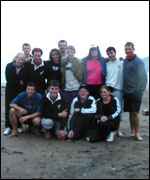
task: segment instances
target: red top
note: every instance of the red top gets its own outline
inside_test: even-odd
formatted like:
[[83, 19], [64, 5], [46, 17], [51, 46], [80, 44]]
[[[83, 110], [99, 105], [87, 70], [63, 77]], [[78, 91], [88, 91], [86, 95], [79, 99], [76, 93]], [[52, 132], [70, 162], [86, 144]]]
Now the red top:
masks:
[[87, 60], [87, 84], [90, 85], [97, 85], [102, 84], [102, 70], [101, 65], [99, 61], [100, 60], [96, 60], [90, 59], [92, 60]]

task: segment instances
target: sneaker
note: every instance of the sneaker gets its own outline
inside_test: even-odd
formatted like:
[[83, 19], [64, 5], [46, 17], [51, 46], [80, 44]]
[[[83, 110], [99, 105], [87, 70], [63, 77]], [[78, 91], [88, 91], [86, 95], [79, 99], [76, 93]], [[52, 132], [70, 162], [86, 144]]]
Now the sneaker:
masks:
[[87, 135], [86, 140], [86, 141], [90, 142], [90, 139]]
[[18, 128], [17, 132], [18, 130], [18, 133], [22, 133], [23, 131], [23, 129], [22, 128]]
[[113, 142], [114, 140], [115, 132], [110, 132], [110, 133], [107, 137], [106, 141], [109, 142]]
[[11, 133], [12, 129], [9, 127], [7, 127], [3, 133], [3, 135], [9, 135]]

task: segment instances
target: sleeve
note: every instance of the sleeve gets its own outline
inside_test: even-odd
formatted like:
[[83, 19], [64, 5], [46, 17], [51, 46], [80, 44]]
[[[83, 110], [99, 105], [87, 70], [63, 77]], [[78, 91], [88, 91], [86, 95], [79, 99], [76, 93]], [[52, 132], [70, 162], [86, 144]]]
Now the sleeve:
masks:
[[114, 119], [115, 118], [120, 114], [121, 110], [121, 108], [119, 100], [117, 97], [114, 97], [114, 102], [116, 103], [113, 103], [115, 111], [112, 115], [108, 116], [108, 120]]
[[74, 107], [77, 100], [77, 98], [74, 98], [71, 104], [70, 112], [69, 115], [67, 125], [68, 129], [70, 129], [71, 121], [71, 119], [74, 113]]
[[86, 114], [92, 113], [96, 113], [96, 101], [93, 97], [89, 97], [92, 101], [91, 107], [89, 108], [81, 108], [81, 113]]
[[9, 103], [12, 104], [18, 104], [16, 105], [21, 106], [21, 102], [23, 98], [24, 94], [24, 92], [20, 93], [19, 92], [18, 96], [17, 96]]

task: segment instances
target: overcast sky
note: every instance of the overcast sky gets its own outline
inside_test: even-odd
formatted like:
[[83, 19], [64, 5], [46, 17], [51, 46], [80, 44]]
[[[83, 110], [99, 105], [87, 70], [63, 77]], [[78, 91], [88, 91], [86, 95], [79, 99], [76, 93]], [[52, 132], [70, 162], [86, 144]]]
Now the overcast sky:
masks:
[[32, 49], [38, 47], [43, 49], [43, 59], [48, 60], [50, 50], [53, 48], [58, 48], [58, 41], [62, 39], [66, 39], [69, 45], [74, 45], [76, 49], [76, 57], [82, 58], [87, 55], [91, 44], [98, 44], [102, 54], [106, 58], [106, 48], [113, 45], [117, 51], [117, 57], [125, 57], [124, 48], [124, 44], [128, 41], [135, 43], [135, 53], [142, 58], [149, 56], [149, 1], [86, 1], [39, 1], [1, 1], [1, 70], [2, 82], [5, 82], [4, 73], [6, 64], [10, 62], [17, 53], [22, 51], [22, 43], [30, 43]]

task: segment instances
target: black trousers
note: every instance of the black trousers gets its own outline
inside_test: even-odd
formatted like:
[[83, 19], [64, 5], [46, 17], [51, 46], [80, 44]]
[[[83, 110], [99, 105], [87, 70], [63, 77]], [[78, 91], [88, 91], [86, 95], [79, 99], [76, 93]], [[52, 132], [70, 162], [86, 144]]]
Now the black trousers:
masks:
[[73, 140], [78, 140], [86, 137], [88, 134], [90, 130], [91, 129], [94, 122], [93, 114], [87, 114], [75, 113], [72, 118], [73, 118], [73, 129], [74, 135], [72, 139]]
[[89, 136], [90, 140], [90, 142], [96, 142], [106, 140], [107, 136], [109, 135], [111, 131], [114, 131], [118, 129], [120, 121], [120, 117], [118, 115], [117, 117], [111, 120], [104, 122], [100, 122], [99, 124], [95, 124], [94, 128], [91, 131]]

